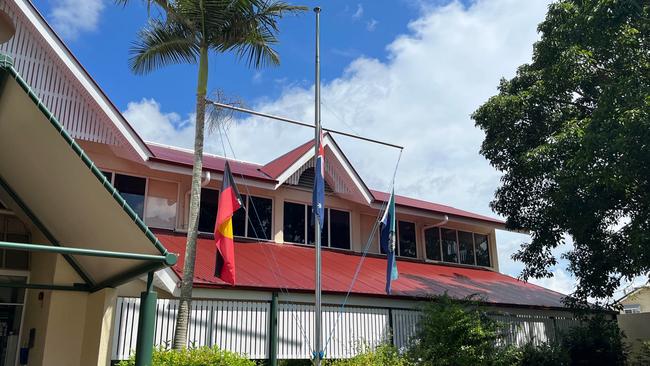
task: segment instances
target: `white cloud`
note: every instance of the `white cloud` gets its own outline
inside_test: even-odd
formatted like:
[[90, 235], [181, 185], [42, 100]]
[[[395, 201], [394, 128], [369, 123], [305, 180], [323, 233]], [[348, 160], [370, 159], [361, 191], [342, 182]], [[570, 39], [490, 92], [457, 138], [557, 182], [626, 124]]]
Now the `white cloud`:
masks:
[[96, 29], [99, 22], [100, 14], [105, 5], [103, 0], [54, 0], [52, 5], [51, 16], [54, 29], [64, 37], [70, 39], [76, 39], [82, 32], [93, 31]]
[[352, 18], [356, 20], [356, 19], [360, 19], [363, 15], [364, 13], [364, 9], [362, 5], [363, 4], [357, 4], [357, 8], [354, 14], [352, 14]]
[[[423, 9], [421, 17], [409, 24], [409, 32], [398, 37], [387, 46], [387, 61], [361, 57], [352, 61], [342, 75], [322, 86], [323, 101], [322, 116], [324, 126], [354, 132], [406, 146], [395, 183], [398, 193], [447, 204], [475, 212], [492, 215], [489, 205], [501, 177], [478, 152], [484, 133], [475, 127], [469, 114], [494, 94], [500, 78], [513, 76], [518, 65], [530, 61], [533, 43], [539, 38], [535, 27], [543, 19], [549, 0], [479, 0], [467, 7], [456, 1], [444, 6]], [[230, 128], [229, 135], [239, 158], [263, 163], [312, 137], [312, 130], [256, 118], [244, 118]], [[371, 188], [387, 189], [398, 154], [396, 150], [337, 136], [345, 152]], [[180, 119], [177, 115], [161, 113], [159, 106], [150, 100], [129, 105], [130, 121], [149, 112], [153, 118], [142, 118], [143, 124], [136, 122], [136, 127], [147, 139], [191, 148], [193, 128], [167, 129], [159, 125], [166, 118], [170, 126]], [[313, 118], [313, 88], [289, 87], [279, 98], [253, 106], [256, 110], [310, 122]], [[517, 276], [522, 264], [511, 261], [510, 256], [527, 237], [520, 234], [498, 232], [500, 265], [503, 272]], [[570, 277], [560, 265], [556, 279], [545, 284], [561, 292], [570, 288]], [[218, 136], [207, 136], [206, 150], [221, 154]]]
[[371, 32], [375, 30], [379, 22], [375, 19], [374, 18], [366, 22], [366, 29]]
[[550, 278], [532, 279], [530, 282], [549, 289], [559, 292], [563, 294], [568, 294], [572, 293], [575, 289], [576, 284], [575, 279], [565, 270], [560, 268], [556, 268], [552, 271], [554, 276]]

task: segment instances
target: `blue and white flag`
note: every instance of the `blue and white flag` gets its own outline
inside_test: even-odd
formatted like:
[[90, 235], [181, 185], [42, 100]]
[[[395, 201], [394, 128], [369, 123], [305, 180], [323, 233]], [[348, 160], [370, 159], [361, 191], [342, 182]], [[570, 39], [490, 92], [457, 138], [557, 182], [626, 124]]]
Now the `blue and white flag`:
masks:
[[324, 194], [325, 190], [324, 171], [324, 158], [323, 135], [322, 130], [320, 131], [318, 154], [316, 158], [313, 194], [312, 209], [314, 222], [315, 223], [317, 216], [321, 232], [323, 228], [324, 214]]
[[395, 258], [396, 242], [396, 229], [395, 204], [394, 189], [391, 194], [383, 216], [380, 222], [380, 245], [382, 249], [387, 255], [386, 293], [391, 294], [391, 282], [398, 279], [398, 272]]

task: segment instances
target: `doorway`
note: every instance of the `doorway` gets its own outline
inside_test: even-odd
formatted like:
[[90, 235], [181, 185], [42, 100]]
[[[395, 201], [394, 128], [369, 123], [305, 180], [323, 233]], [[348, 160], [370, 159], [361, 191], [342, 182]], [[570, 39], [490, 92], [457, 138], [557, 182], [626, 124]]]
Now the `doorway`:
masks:
[[[20, 334], [25, 296], [25, 288], [0, 287], [0, 366], [13, 366], [17, 365]], [[27, 282], [27, 276], [15, 275], [8, 275], [0, 274], [0, 283], [20, 285]]]

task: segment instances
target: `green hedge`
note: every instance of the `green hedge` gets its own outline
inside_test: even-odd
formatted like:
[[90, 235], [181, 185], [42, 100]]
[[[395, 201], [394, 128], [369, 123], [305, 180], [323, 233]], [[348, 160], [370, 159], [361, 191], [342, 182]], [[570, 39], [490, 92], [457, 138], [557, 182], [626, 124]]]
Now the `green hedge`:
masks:
[[[161, 348], [154, 350], [152, 362], [152, 366], [256, 366], [255, 362], [247, 359], [235, 353], [222, 350], [216, 347], [211, 348], [207, 347], [186, 349], [181, 351], [167, 350]], [[117, 366], [135, 366], [135, 358], [133, 355], [131, 358], [120, 362]]]

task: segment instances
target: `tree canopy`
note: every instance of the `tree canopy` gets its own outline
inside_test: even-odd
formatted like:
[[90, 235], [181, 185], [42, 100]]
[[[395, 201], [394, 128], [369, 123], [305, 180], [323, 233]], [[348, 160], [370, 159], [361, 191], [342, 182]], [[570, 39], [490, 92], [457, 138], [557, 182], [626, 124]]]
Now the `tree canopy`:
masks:
[[497, 212], [505, 216], [507, 228], [530, 231], [531, 240], [512, 256], [525, 264], [522, 278], [549, 277], [557, 259], [552, 250], [564, 243], [568, 234], [574, 247], [563, 256], [569, 261], [569, 269], [578, 281], [574, 299], [585, 300], [589, 297], [603, 299], [611, 297], [621, 281], [647, 274], [650, 268], [650, 3], [646, 0], [560, 0], [550, 5], [546, 18], [538, 27], [541, 38], [533, 47], [532, 62], [519, 67], [514, 78], [500, 82], [498, 95], [492, 97], [471, 116], [486, 134], [480, 151], [503, 175], [491, 206]]

